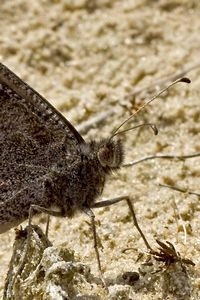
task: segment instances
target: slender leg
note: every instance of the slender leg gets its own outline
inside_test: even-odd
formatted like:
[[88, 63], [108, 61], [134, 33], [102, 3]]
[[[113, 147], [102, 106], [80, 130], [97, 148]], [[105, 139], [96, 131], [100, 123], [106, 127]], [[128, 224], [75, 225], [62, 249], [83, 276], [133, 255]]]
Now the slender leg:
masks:
[[50, 216], [48, 213], [47, 218], [47, 220], [45, 232], [45, 236], [48, 238], [49, 227], [50, 221]]
[[60, 211], [53, 211], [37, 205], [31, 205], [29, 211], [29, 218], [28, 222], [30, 226], [31, 225], [31, 221], [33, 216], [33, 212], [36, 211], [46, 213], [48, 215], [58, 217], [62, 217], [63, 215], [64, 214]]
[[90, 208], [83, 208], [83, 212], [87, 214], [90, 217], [91, 221], [93, 236], [94, 243], [94, 247], [97, 259], [98, 267], [100, 274], [102, 282], [105, 288], [106, 287], [107, 289], [107, 286], [105, 282], [102, 270], [100, 256], [98, 248], [97, 236], [96, 229], [95, 220], [95, 216], [93, 212]]
[[50, 216], [60, 217], [64, 216], [63, 215], [61, 211], [53, 211], [42, 207], [37, 205], [31, 205], [29, 210], [29, 214], [28, 223], [31, 228], [31, 224], [32, 218], [34, 214], [33, 215], [34, 210], [40, 212], [46, 213], [47, 215], [47, 221], [45, 233], [46, 237], [48, 236], [49, 224], [50, 220]]
[[129, 208], [131, 212], [133, 220], [133, 222], [135, 226], [139, 232], [148, 250], [151, 251], [152, 249], [148, 242], [139, 225], [134, 211], [133, 205], [129, 197], [130, 196], [122, 196], [120, 197], [119, 197], [103, 201], [98, 202], [93, 204], [92, 208], [98, 208], [112, 205], [113, 204], [117, 203], [123, 200], [126, 200]]
[[127, 197], [126, 200], [130, 210], [133, 218], [133, 222], [135, 226], [139, 232], [148, 250], [151, 251], [152, 249], [147, 240], [138, 223], [135, 213], [133, 206], [133, 204], [131, 202], [129, 197]]
[[[119, 202], [123, 200], [126, 200], [129, 208], [131, 212], [133, 220], [133, 222], [135, 226], [139, 232], [149, 252], [153, 251], [152, 250], [152, 249], [148, 242], [139, 225], [134, 211], [133, 205], [131, 202], [130, 198], [127, 196], [122, 196], [120, 197], [119, 197], [94, 203], [92, 207], [93, 208], [97, 208], [109, 206]], [[94, 243], [94, 247], [97, 259], [98, 265], [98, 267], [103, 284], [107, 289], [107, 286], [105, 282], [102, 270], [100, 256], [98, 248], [97, 236], [96, 229], [95, 220], [95, 216], [91, 208], [85, 207], [82, 209], [84, 213], [85, 213], [90, 217], [91, 221], [93, 235]]]

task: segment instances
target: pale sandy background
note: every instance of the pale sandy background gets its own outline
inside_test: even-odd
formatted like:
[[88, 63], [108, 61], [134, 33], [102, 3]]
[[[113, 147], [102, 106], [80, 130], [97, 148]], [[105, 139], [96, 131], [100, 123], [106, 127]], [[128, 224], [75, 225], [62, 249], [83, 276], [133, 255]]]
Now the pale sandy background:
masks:
[[[107, 118], [87, 133], [86, 139], [106, 137], [132, 111], [150, 96], [147, 91], [134, 97], [134, 93], [149, 86], [159, 89], [162, 80], [198, 63], [200, 59], [200, 1], [171, 0], [149, 1], [135, 0], [113, 1], [103, 0], [97, 1], [82, 0], [50, 1], [0, 0], [0, 61], [4, 63], [48, 99], [79, 129], [87, 120], [108, 112]], [[158, 183], [169, 183], [198, 192], [200, 181], [200, 158], [183, 161], [154, 160], [129, 168], [124, 168], [112, 177], [106, 185], [103, 198], [110, 198], [125, 194], [131, 195], [134, 201], [136, 213], [140, 224], [151, 244], [155, 246], [155, 238], [172, 241], [182, 256], [192, 259], [195, 263], [196, 267], [188, 267], [189, 287], [185, 295], [179, 290], [167, 294], [164, 299], [187, 299], [196, 300], [200, 298], [200, 206], [198, 197], [186, 195], [159, 187]], [[146, 121], [155, 122], [159, 129], [159, 135], [155, 137], [149, 129], [131, 132], [122, 137], [126, 151], [126, 162], [140, 158], [146, 155], [166, 153], [183, 155], [200, 152], [200, 69], [196, 68], [187, 74], [193, 82], [189, 85], [177, 85], [141, 113], [134, 120], [135, 125]], [[123, 203], [104, 209], [94, 210], [99, 221], [98, 232], [103, 245], [102, 260], [106, 278], [114, 280], [125, 271], [136, 271], [141, 264], [135, 262], [140, 252], [145, 251], [144, 244], [127, 216], [128, 212], [127, 205]], [[51, 219], [50, 240], [56, 245], [66, 241], [69, 248], [73, 248], [80, 260], [90, 266], [94, 274], [98, 275], [97, 266], [87, 216], [81, 215], [71, 220]], [[12, 251], [14, 232], [12, 230], [0, 236], [0, 288], [2, 293], [5, 275]], [[145, 286], [135, 293], [134, 288], [127, 289], [127, 298], [117, 299], [163, 299], [163, 282], [161, 277], [151, 286]], [[121, 251], [127, 247], [132, 247], [136, 250], [124, 255]], [[182, 224], [187, 230], [186, 241]], [[46, 218], [38, 218], [42, 223]], [[173, 209], [176, 202], [178, 210]], [[115, 114], [108, 114], [114, 110]]]

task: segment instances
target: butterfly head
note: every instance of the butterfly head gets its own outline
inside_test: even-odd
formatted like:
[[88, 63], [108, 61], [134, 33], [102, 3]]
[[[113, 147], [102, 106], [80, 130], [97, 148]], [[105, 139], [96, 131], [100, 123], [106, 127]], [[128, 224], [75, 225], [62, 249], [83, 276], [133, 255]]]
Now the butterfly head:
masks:
[[114, 140], [109, 140], [101, 143], [97, 152], [97, 156], [100, 163], [103, 167], [107, 167], [113, 169], [119, 168], [121, 165], [123, 161], [124, 157], [124, 153], [123, 146], [120, 140], [112, 141]]

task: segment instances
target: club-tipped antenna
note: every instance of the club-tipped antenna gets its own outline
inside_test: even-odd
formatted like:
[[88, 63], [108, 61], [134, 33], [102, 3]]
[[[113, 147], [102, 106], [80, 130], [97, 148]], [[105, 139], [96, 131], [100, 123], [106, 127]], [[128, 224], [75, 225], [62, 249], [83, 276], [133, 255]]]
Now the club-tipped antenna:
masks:
[[120, 134], [136, 129], [141, 127], [146, 126], [150, 127], [153, 131], [156, 136], [158, 134], [158, 130], [155, 124], [151, 123], [143, 123], [138, 125], [137, 125], [124, 130], [118, 131], [113, 134], [111, 138], [112, 138], [116, 135]]
[[[176, 80], [171, 83], [166, 87], [161, 90], [148, 101], [145, 103], [140, 107], [130, 116], [117, 127], [114, 131], [110, 138], [110, 140], [115, 136], [118, 134], [121, 134], [123, 132], [130, 131], [128, 130], [134, 129], [138, 127], [141, 127], [142, 125], [146, 126], [146, 124], [142, 124], [138, 126], [134, 127], [131, 128], [126, 130], [120, 131], [118, 130], [127, 123], [131, 119], [143, 109], [157, 98], [162, 94], [169, 89], [174, 85], [180, 82], [186, 83], [190, 83], [191, 82], [189, 78], [185, 77], [183, 77]], [[152, 127], [149, 123], [148, 126]]]

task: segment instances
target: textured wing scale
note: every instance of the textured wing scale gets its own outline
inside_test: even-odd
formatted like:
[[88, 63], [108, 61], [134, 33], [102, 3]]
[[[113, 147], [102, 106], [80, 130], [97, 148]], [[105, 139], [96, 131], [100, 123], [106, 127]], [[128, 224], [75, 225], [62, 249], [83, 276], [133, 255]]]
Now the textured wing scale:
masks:
[[[45, 183], [57, 165], [63, 161], [67, 162], [67, 156], [69, 159], [69, 163], [77, 158], [80, 143], [84, 143], [83, 139], [75, 129], [51, 104], [25, 83], [4, 65], [0, 63], [0, 224], [3, 224], [3, 213], [16, 207], [16, 201], [20, 201], [25, 203], [20, 203], [27, 213], [30, 203], [37, 202], [37, 198], [44, 197], [44, 187]], [[34, 193], [33, 185], [36, 188]], [[14, 215], [14, 212], [9, 213]]]

